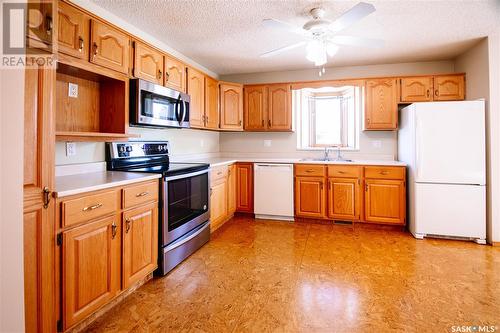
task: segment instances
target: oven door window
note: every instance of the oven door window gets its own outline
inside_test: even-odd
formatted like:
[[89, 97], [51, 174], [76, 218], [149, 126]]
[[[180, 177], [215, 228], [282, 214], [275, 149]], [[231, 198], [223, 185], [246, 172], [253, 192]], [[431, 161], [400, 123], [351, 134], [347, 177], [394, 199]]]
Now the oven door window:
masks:
[[179, 121], [179, 101], [175, 99], [163, 96], [157, 95], [153, 93], [146, 91], [141, 91], [141, 101], [142, 105], [141, 110], [141, 116], [157, 119], [165, 120], [170, 121]]
[[167, 181], [168, 223], [168, 231], [170, 232], [186, 223], [203, 214], [208, 210], [208, 173], [203, 173], [203, 174], [190, 177]]

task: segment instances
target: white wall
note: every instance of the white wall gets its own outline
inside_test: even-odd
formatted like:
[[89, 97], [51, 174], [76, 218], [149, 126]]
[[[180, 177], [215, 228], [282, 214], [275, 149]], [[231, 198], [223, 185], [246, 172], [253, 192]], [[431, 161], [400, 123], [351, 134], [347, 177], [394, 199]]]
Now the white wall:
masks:
[[[221, 133], [220, 140], [220, 149], [222, 153], [235, 156], [242, 155], [288, 157], [318, 157], [322, 153], [317, 151], [303, 151], [297, 149], [297, 133]], [[441, 61], [436, 62], [405, 63], [362, 66], [338, 67], [327, 68], [325, 75], [320, 78], [323, 80], [385, 76], [389, 76], [440, 73], [454, 73], [454, 61]], [[376, 132], [364, 131], [360, 132], [359, 151], [344, 152], [344, 156], [356, 159], [393, 159], [397, 157], [397, 131], [384, 131]], [[315, 69], [307, 70], [261, 73], [221, 76], [222, 80], [244, 83], [261, 83], [306, 81], [319, 80], [318, 74]], [[264, 140], [271, 140], [271, 147], [264, 147]]]
[[12, 70], [1, 70], [0, 89], [1, 93], [0, 126], [0, 154], [1, 158], [0, 171], [0, 332], [24, 332], [24, 289], [23, 260], [23, 148], [24, 138], [23, 134], [24, 128], [24, 70]]
[[495, 129], [492, 122], [496, 116], [491, 114], [490, 101], [489, 55], [489, 39], [485, 38], [472, 48], [455, 59], [455, 69], [466, 73], [466, 99], [471, 100], [483, 98], [486, 102], [486, 136], [487, 146], [486, 148], [487, 168], [487, 237], [490, 243], [492, 240], [492, 232], [493, 212], [496, 209], [492, 203], [493, 186], [496, 175], [492, 170], [492, 162], [495, 158], [492, 154], [492, 139], [495, 135]]
[[[171, 144], [171, 152], [174, 157], [188, 157], [193, 154], [206, 154], [219, 152], [219, 132], [209, 131], [185, 129], [151, 129], [131, 127], [128, 132], [134, 134], [139, 134], [141, 137], [134, 140], [168, 140]], [[105, 161], [105, 144], [102, 142], [76, 142], [77, 153], [75, 156], [67, 157], [65, 151], [65, 142], [56, 142], [56, 152], [55, 161], [56, 165], [99, 162]]]

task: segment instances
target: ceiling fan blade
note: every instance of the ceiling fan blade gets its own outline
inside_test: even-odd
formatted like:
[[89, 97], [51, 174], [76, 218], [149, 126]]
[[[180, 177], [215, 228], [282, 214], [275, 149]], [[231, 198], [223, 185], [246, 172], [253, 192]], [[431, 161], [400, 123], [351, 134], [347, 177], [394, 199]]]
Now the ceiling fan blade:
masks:
[[276, 29], [283, 30], [303, 35], [303, 32], [301, 28], [285, 22], [279, 20], [273, 19], [264, 19], [262, 22], [263, 26], [267, 28], [271, 28]]
[[336, 32], [340, 31], [350, 26], [368, 15], [376, 11], [374, 5], [363, 2], [360, 2], [342, 15], [341, 17], [336, 20], [330, 25], [329, 30]]
[[299, 42], [282, 47], [262, 54], [259, 56], [262, 58], [270, 57], [281, 53], [289, 50], [297, 48], [306, 44], [306, 41], [303, 41]]
[[366, 38], [350, 36], [345, 36], [335, 35], [328, 39], [331, 42], [338, 45], [355, 46], [362, 47], [379, 48], [383, 47], [385, 43], [383, 40], [377, 39]]

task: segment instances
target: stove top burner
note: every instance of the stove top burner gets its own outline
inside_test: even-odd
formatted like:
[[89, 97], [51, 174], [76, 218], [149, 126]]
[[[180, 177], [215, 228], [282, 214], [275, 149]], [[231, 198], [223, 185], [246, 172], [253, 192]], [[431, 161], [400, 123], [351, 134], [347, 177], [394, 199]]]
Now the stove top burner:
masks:
[[138, 168], [129, 168], [125, 171], [135, 172], [154, 173], [161, 173], [164, 177], [173, 176], [180, 174], [184, 174], [204, 170], [209, 168], [209, 164], [199, 163], [175, 163], [171, 162], [167, 164], [162, 164], [146, 166]]

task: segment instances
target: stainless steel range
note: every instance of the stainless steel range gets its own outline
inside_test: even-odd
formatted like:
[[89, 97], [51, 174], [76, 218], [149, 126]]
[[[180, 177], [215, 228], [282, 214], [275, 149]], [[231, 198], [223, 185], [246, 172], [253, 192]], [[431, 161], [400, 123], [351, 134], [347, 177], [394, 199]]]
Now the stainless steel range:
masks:
[[209, 165], [196, 163], [170, 163], [169, 154], [170, 149], [168, 141], [160, 142], [141, 142], [107, 143], [107, 170], [150, 173], [162, 173], [162, 179], [160, 183], [159, 256], [159, 266], [158, 273], [164, 275], [207, 242], [210, 238], [209, 205]]

